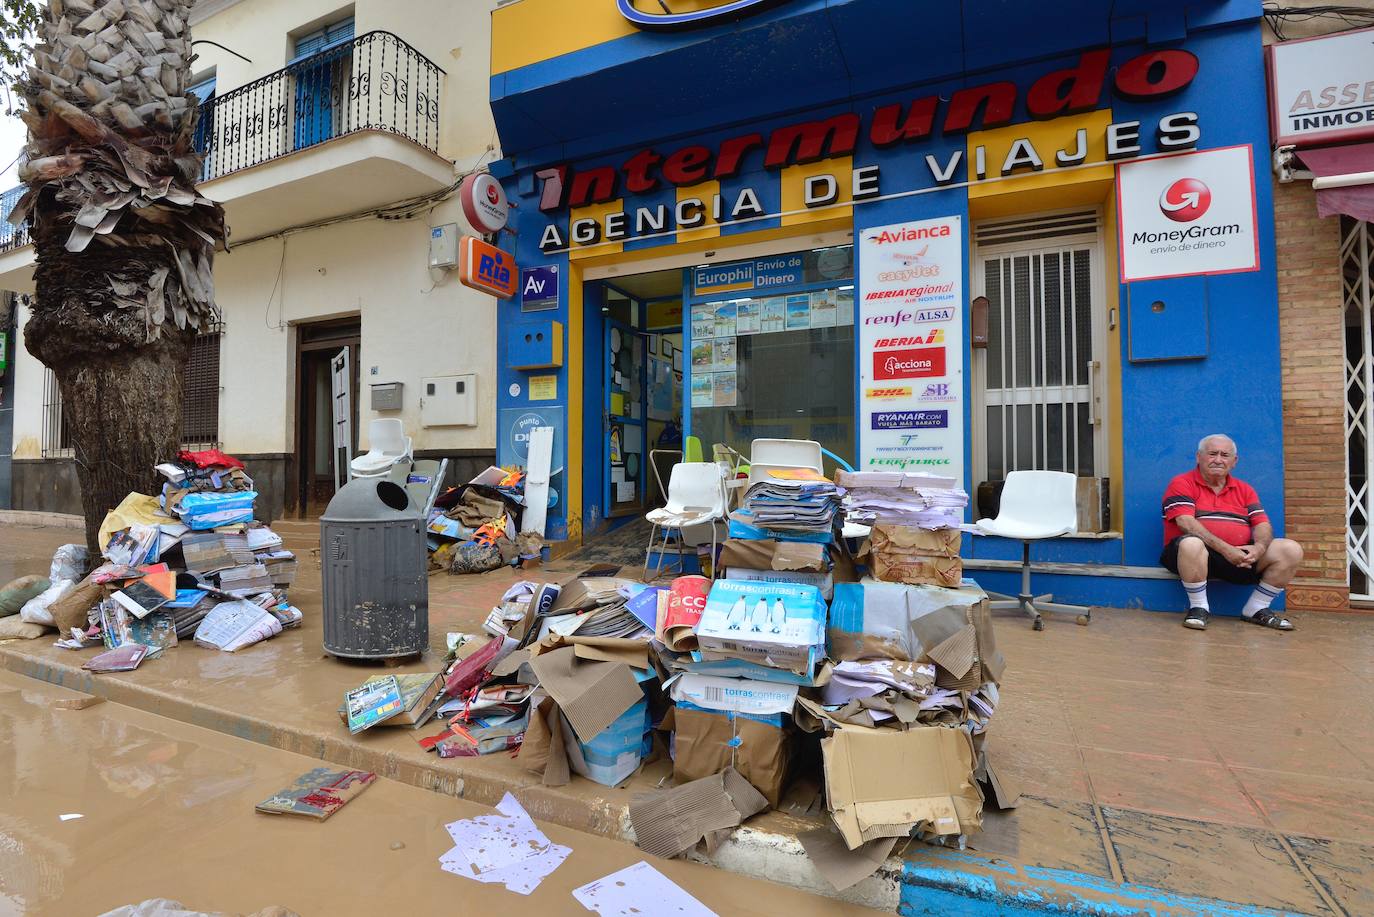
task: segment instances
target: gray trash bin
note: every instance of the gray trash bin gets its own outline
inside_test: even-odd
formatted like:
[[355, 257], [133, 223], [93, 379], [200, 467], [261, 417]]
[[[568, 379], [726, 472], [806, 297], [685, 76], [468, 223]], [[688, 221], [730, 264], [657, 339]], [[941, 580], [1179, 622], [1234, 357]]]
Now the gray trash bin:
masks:
[[331, 500], [321, 520], [321, 553], [325, 651], [337, 657], [378, 659], [422, 653], [428, 646], [428, 589], [425, 521], [413, 506], [404, 488], [384, 479], [356, 479], [343, 486]]

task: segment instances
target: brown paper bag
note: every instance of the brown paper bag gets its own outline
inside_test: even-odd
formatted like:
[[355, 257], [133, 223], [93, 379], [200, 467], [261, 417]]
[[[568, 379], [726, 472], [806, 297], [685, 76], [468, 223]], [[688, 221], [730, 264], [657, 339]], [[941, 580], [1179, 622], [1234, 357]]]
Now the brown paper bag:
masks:
[[105, 596], [105, 587], [95, 582], [89, 575], [49, 607], [55, 624], [64, 638], [70, 636], [71, 628], [75, 627], [85, 630], [88, 624], [88, 612]]

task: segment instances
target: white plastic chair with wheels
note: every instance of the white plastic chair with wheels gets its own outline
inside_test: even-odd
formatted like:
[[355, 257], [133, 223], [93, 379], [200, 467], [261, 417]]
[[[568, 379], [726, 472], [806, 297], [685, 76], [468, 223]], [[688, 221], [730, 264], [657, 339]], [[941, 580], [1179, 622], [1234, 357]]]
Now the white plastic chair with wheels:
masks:
[[[644, 581], [649, 582], [661, 575], [664, 566], [663, 557], [668, 547], [669, 533], [676, 530], [681, 537], [683, 529], [709, 524], [711, 528], [713, 579], [717, 537], [716, 524], [726, 519], [722, 468], [714, 462], [695, 463], [679, 463], [673, 467], [669, 480], [667, 506], [646, 513], [646, 518], [651, 524], [651, 533], [644, 564]], [[649, 574], [649, 557], [653, 552], [658, 531], [662, 532], [661, 545], [652, 578]], [[679, 553], [679, 574], [685, 568]]]
[[1085, 625], [1090, 622], [1091, 608], [1054, 602], [1052, 594], [1031, 595], [1030, 542], [1076, 533], [1077, 525], [1076, 476], [1068, 473], [1048, 471], [1012, 471], [1005, 478], [997, 518], [977, 520], [977, 533], [1022, 541], [1021, 590], [1018, 596], [990, 593], [990, 608], [994, 610], [1020, 610], [1032, 619], [1034, 630], [1044, 630], [1042, 611], [1077, 614], [1077, 623]]
[[354, 458], [350, 464], [350, 478], [382, 478], [390, 475], [394, 466], [403, 462], [408, 465], [412, 459], [412, 440], [404, 432], [401, 420], [392, 418], [377, 418], [369, 422], [369, 451]]

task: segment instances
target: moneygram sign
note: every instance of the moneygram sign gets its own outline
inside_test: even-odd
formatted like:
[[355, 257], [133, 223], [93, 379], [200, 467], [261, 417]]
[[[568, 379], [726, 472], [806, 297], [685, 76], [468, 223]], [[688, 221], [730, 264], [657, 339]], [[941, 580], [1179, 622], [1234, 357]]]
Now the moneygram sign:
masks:
[[1121, 279], [1126, 282], [1164, 278], [1259, 270], [1259, 257], [1253, 159], [1250, 145], [1232, 147], [1135, 161], [1118, 165], [1117, 183]]

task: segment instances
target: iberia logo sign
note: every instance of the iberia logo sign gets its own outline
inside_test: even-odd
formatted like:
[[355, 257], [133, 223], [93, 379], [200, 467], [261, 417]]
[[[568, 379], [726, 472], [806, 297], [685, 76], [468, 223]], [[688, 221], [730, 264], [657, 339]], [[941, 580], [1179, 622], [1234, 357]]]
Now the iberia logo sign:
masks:
[[783, 2], [783, 0], [719, 0], [713, 3], [705, 3], [702, 9], [675, 11], [672, 7], [703, 6], [701, 3], [690, 4], [685, 0], [642, 0], [638, 4], [633, 0], [616, 0], [619, 10], [624, 17], [639, 28], [662, 30], [685, 29], [742, 17]]
[[1195, 178], [1181, 178], [1166, 187], [1160, 196], [1159, 207], [1164, 216], [1176, 222], [1191, 222], [1198, 219], [1206, 213], [1212, 202], [1212, 193], [1206, 184]]

